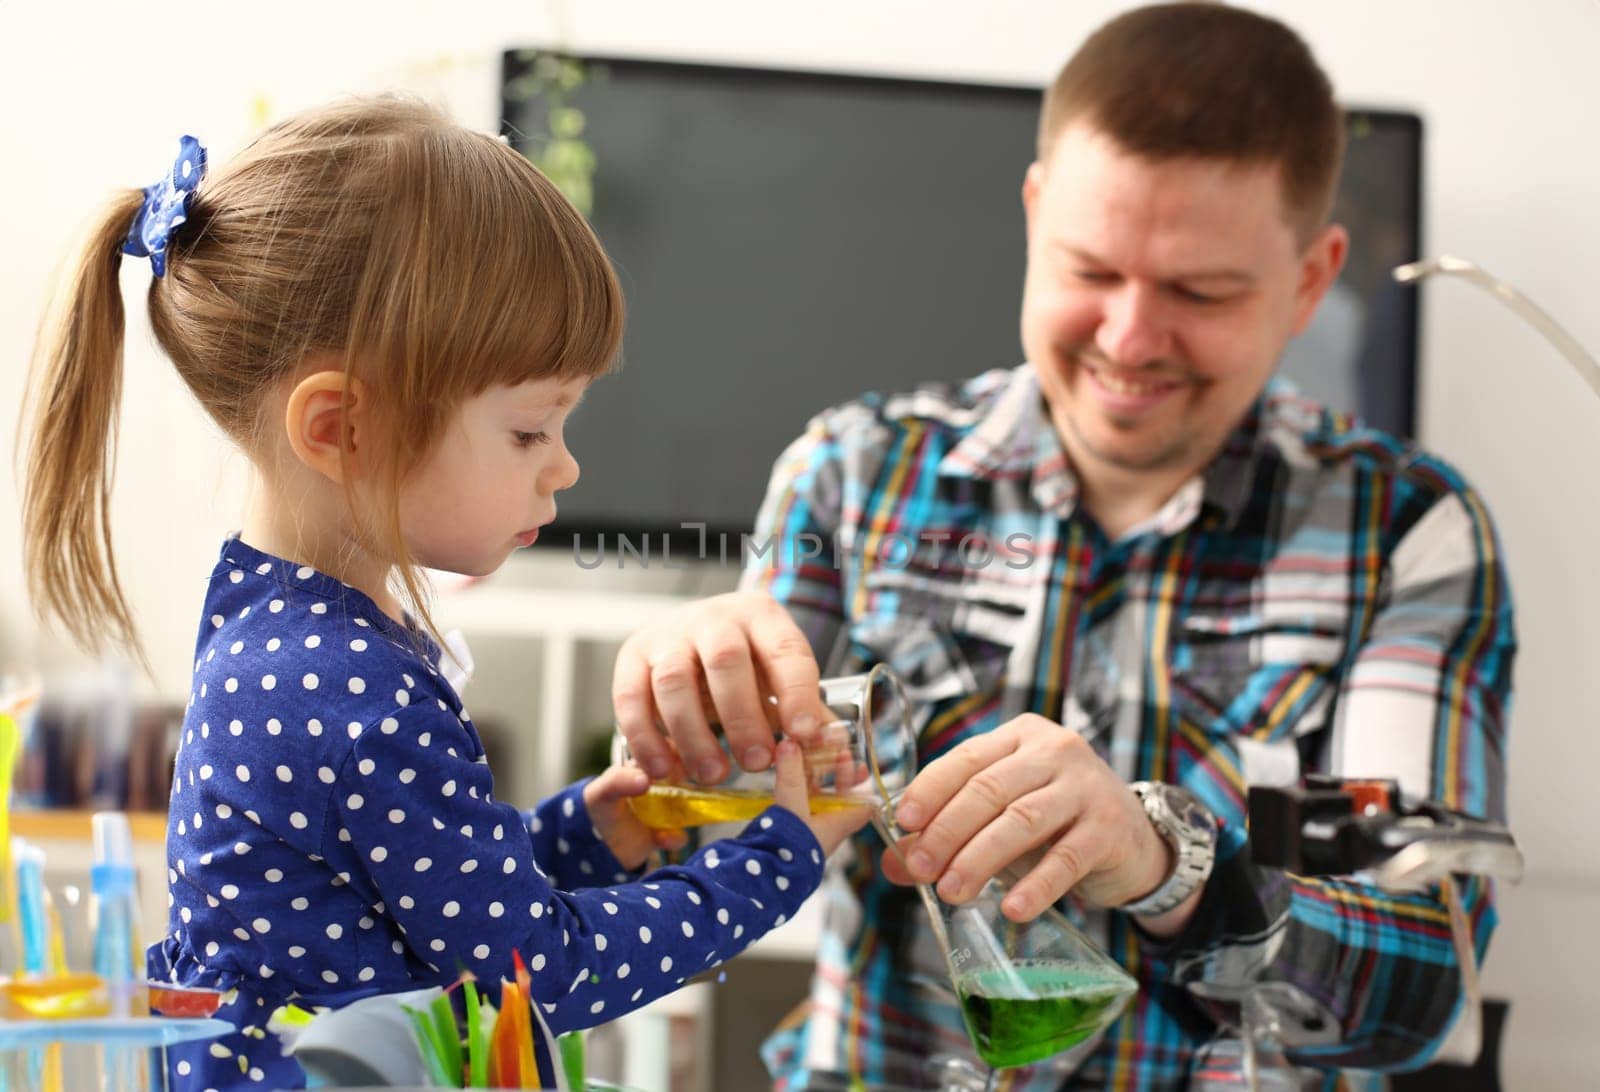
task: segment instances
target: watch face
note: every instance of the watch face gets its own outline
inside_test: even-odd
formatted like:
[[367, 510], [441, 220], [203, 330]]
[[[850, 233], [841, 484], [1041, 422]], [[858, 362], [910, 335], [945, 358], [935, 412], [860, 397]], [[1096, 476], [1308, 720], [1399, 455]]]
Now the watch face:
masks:
[[1216, 823], [1213, 815], [1188, 791], [1180, 788], [1168, 792], [1168, 801], [1179, 823], [1191, 830], [1215, 833]]

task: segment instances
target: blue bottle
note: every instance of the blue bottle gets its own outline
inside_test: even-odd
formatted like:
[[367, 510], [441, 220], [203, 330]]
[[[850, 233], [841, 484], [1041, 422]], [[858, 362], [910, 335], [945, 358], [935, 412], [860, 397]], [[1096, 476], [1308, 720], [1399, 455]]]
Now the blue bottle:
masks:
[[111, 1001], [111, 1015], [116, 1018], [148, 1013], [148, 995], [139, 961], [141, 955], [138, 899], [131, 830], [124, 812], [98, 812], [92, 818], [94, 862], [91, 871], [91, 914], [93, 926], [93, 971], [105, 981]]

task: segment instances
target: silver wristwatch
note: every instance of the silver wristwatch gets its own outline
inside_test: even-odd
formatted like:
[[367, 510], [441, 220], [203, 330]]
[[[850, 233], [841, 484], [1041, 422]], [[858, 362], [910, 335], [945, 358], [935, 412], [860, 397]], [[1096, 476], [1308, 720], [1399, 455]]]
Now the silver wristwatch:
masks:
[[1144, 898], [1123, 905], [1118, 909], [1134, 915], [1158, 915], [1176, 907], [1204, 884], [1212, 869], [1217, 838], [1217, 825], [1214, 816], [1186, 789], [1165, 783], [1140, 781], [1129, 786], [1138, 797], [1156, 830], [1174, 848], [1177, 864], [1167, 880]]

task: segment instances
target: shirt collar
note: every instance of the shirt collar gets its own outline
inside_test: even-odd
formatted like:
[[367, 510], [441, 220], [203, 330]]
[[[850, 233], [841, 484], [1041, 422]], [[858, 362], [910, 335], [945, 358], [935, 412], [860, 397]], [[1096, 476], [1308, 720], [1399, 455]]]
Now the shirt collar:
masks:
[[[1029, 478], [1031, 495], [1042, 510], [1065, 520], [1074, 512], [1079, 487], [1049, 414], [1032, 365], [1025, 363], [1013, 369], [1010, 380], [968, 432], [940, 461], [938, 472], [941, 476], [993, 480]], [[1221, 452], [1201, 473], [1187, 483], [1140, 528], [1171, 535], [1189, 524], [1206, 508], [1214, 510], [1226, 525], [1235, 524], [1247, 506], [1267, 429], [1263, 428], [1264, 396], [1257, 399], [1227, 439]]]
[[1006, 384], [978, 416], [974, 425], [941, 459], [937, 472], [942, 476], [995, 480], [1020, 477], [1030, 472], [1035, 463], [1035, 433], [1038, 419], [1043, 415], [1043, 406], [1031, 364], [1023, 364], [1013, 369]]
[[1075, 503], [1078, 488], [1045, 407], [1032, 366], [1026, 363], [1014, 368], [1002, 389], [978, 413], [968, 432], [939, 460], [939, 476], [994, 481], [1029, 479], [1031, 495], [1042, 510], [1066, 517]]

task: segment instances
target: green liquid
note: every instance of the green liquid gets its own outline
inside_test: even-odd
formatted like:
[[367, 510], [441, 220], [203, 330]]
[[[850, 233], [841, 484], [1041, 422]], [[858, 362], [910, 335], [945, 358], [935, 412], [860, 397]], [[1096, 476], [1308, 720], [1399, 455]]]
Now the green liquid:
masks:
[[996, 1068], [1025, 1065], [1045, 1059], [1079, 1044], [1106, 1024], [1119, 1012], [1130, 993], [1125, 979], [1110, 979], [1070, 964], [1043, 960], [1018, 963], [1010, 968], [988, 968], [959, 976], [954, 982], [970, 1037], [983, 1061]]

